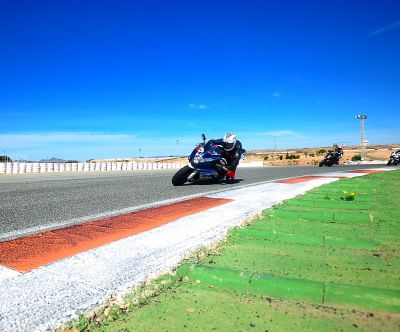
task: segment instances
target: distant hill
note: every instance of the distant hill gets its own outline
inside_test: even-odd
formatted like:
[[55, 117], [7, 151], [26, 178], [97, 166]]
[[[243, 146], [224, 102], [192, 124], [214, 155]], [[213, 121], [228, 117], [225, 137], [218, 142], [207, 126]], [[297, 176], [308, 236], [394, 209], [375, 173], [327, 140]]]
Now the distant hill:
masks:
[[63, 163], [67, 162], [65, 160], [53, 157], [54, 158], [46, 159], [42, 159], [38, 161], [41, 163]]

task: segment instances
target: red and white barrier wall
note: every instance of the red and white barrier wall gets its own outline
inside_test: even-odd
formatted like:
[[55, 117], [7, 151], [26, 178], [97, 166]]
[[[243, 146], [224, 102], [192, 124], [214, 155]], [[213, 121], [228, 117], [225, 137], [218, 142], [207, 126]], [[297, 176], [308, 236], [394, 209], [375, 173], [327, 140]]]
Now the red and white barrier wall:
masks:
[[81, 172], [104, 171], [127, 171], [146, 170], [169, 169], [177, 169], [183, 166], [185, 164], [161, 162], [156, 163], [152, 162], [108, 162], [86, 163], [27, 163], [14, 162], [10, 163], [0, 163], [0, 174], [12, 174], [35, 173], [73, 172]]

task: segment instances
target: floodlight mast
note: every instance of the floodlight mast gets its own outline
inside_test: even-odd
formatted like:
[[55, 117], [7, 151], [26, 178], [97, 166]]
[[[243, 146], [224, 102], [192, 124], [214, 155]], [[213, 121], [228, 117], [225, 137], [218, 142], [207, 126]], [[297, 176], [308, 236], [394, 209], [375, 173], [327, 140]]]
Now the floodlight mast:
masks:
[[181, 161], [179, 153], [179, 145], [180, 141], [178, 140], [176, 140], [177, 148], [177, 158], [179, 165], [180, 168], [181, 166]]
[[367, 140], [366, 142], [364, 135], [365, 131], [364, 122], [364, 120], [367, 119], [367, 115], [363, 115], [359, 114], [354, 117], [359, 120], [360, 120], [360, 133], [361, 137], [360, 137], [361, 155], [361, 159], [363, 160], [365, 159], [366, 145]]

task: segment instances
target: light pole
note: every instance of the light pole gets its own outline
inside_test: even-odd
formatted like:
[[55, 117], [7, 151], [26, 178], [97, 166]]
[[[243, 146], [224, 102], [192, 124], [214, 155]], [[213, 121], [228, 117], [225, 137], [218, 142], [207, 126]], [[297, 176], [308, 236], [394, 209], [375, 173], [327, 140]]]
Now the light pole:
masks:
[[364, 125], [364, 120], [367, 119], [367, 115], [361, 115], [359, 114], [354, 117], [359, 120], [360, 120], [360, 132], [361, 138], [360, 136], [361, 154], [361, 160], [364, 160], [365, 156], [365, 150], [367, 141], [365, 140], [364, 133], [365, 128]]
[[276, 138], [278, 137], [274, 136], [273, 135], [274, 145], [274, 155], [276, 155]]
[[180, 144], [179, 140], [176, 140], [177, 148], [177, 155], [179, 166], [180, 168], [181, 161], [180, 163], [179, 148], [179, 142]]

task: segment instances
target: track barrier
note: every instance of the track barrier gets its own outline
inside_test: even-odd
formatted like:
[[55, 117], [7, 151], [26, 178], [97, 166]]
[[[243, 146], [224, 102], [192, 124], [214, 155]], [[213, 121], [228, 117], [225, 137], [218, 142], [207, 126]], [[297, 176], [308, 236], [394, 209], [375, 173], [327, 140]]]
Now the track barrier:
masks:
[[178, 169], [186, 165], [186, 163], [156, 162], [103, 162], [81, 163], [28, 163], [12, 162], [6, 163], [2, 162], [0, 165], [0, 174], [18, 174], [41, 173], [79, 172], [97, 172], [120, 171], [154, 170], [169, 169]]

